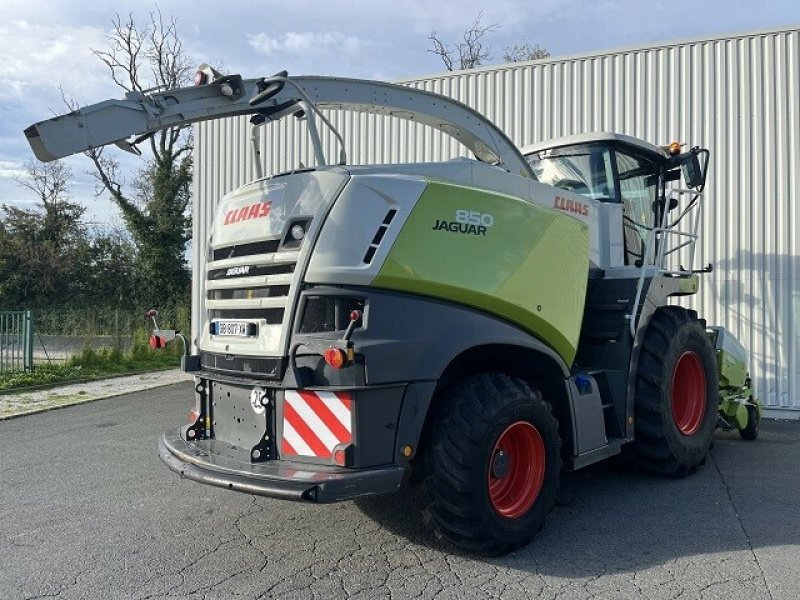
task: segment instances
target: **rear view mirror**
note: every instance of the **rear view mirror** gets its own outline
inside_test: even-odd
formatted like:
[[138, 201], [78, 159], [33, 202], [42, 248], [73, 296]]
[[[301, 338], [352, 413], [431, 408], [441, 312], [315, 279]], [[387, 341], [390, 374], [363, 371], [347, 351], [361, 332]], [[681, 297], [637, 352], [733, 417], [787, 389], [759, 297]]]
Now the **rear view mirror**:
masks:
[[689, 152], [683, 159], [681, 163], [681, 170], [687, 187], [692, 188], [701, 187], [704, 183], [704, 177], [703, 170], [701, 166], [698, 153], [694, 152]]

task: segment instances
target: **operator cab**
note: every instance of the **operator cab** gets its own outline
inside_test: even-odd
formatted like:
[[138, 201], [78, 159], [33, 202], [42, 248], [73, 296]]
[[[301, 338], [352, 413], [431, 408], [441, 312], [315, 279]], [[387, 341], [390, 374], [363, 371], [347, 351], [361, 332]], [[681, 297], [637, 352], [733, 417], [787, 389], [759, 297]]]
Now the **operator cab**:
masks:
[[702, 188], [705, 178], [705, 168], [700, 169], [696, 150], [680, 155], [680, 145], [660, 147], [630, 136], [615, 133], [595, 132], [551, 140], [523, 148], [522, 152], [540, 182], [583, 196], [597, 202], [621, 204], [625, 265], [641, 265], [644, 257], [646, 236], [660, 220], [658, 199], [664, 199], [667, 183], [680, 179], [682, 167], [686, 186]]

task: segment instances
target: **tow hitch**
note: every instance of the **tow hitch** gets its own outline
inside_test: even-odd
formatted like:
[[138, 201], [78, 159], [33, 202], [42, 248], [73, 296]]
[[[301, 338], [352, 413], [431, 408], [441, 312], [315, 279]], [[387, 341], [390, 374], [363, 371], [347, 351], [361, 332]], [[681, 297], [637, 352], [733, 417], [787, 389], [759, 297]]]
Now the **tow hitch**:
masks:
[[179, 330], [171, 329], [162, 329], [158, 326], [157, 317], [159, 312], [153, 308], [145, 313], [145, 318], [151, 319], [154, 327], [153, 331], [149, 338], [149, 345], [153, 350], [163, 349], [167, 343], [175, 340], [176, 338], [181, 340], [183, 349], [181, 360], [181, 368], [184, 372], [199, 371], [199, 356], [190, 356], [188, 343], [185, 337]]

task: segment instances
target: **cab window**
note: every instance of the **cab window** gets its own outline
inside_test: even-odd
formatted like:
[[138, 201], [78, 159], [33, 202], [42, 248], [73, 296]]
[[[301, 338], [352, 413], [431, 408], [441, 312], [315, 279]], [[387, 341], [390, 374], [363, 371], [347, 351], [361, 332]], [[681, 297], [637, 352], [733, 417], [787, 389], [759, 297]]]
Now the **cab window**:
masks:
[[626, 264], [635, 264], [644, 257], [646, 236], [653, 226], [653, 210], [658, 180], [658, 169], [655, 164], [644, 159], [622, 151], [616, 151], [616, 162], [619, 180], [619, 191], [621, 202], [623, 206], [623, 222], [626, 256]]
[[613, 172], [608, 147], [603, 145], [581, 145], [562, 148], [557, 148], [527, 155], [527, 159], [539, 181], [548, 185], [579, 194], [591, 199], [602, 201], [615, 201]]

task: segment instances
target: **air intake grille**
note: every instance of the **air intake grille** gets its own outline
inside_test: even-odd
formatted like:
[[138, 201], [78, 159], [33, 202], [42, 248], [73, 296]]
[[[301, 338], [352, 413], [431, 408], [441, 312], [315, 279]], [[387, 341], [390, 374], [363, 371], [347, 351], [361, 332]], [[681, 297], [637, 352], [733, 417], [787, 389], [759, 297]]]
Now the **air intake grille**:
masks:
[[390, 225], [397, 212], [397, 209], [390, 209], [387, 213], [383, 221], [376, 232], [364, 256], [363, 261], [365, 264], [369, 264], [373, 261], [374, 256]]
[[253, 255], [273, 253], [277, 251], [280, 244], [280, 240], [270, 240], [224, 247], [213, 250], [213, 260], [216, 261]]
[[[206, 271], [206, 303], [209, 321], [220, 320], [233, 320], [246, 321], [257, 324], [256, 332], [259, 337], [275, 335], [274, 328], [282, 325], [286, 317], [286, 309], [291, 295], [296, 266], [300, 253], [300, 248], [286, 249], [280, 246], [279, 238], [243, 244], [232, 245], [214, 250]], [[217, 365], [218, 369], [237, 371], [236, 363], [225, 363], [225, 367]], [[211, 325], [210, 334], [214, 337], [216, 329]], [[245, 366], [239, 365], [246, 371]]]

